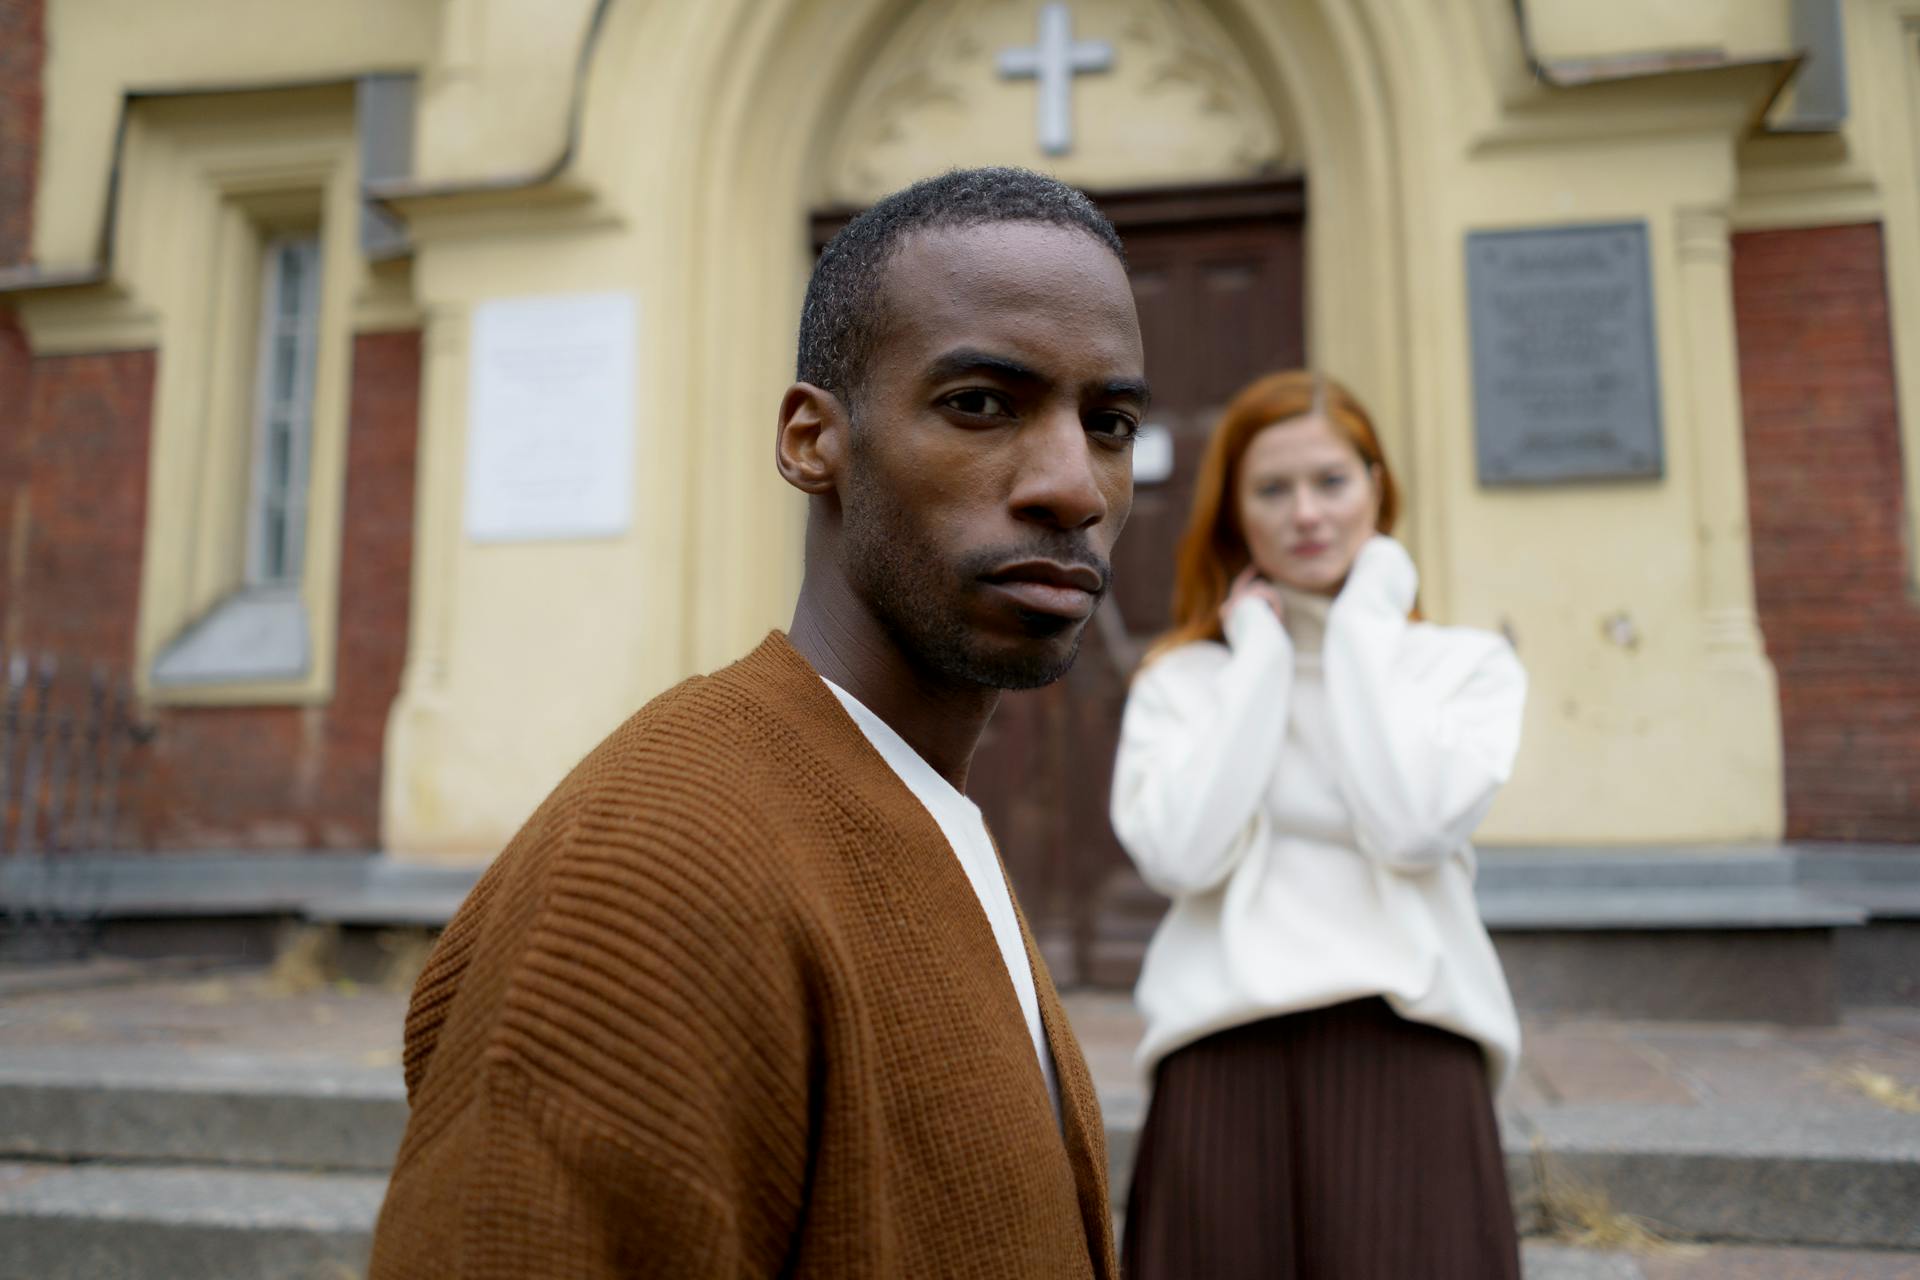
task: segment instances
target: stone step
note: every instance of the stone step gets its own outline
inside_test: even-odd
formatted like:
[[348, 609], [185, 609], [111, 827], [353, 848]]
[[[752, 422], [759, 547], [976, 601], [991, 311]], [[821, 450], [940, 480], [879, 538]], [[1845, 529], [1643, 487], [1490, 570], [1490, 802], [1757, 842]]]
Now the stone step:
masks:
[[[364, 1272], [385, 1179], [379, 1175], [246, 1170], [185, 1165], [119, 1166], [0, 1163], [0, 1275], [52, 1280], [181, 1280], [354, 1280]], [[1841, 1280], [1892, 1280], [1913, 1275], [1920, 1260], [1903, 1252], [1677, 1245], [1645, 1254], [1579, 1248], [1551, 1241], [1527, 1240], [1523, 1248], [1525, 1280], [1699, 1280], [1736, 1275], [1752, 1280]]]
[[[1762, 1106], [1722, 1106], [1711, 1109], [1608, 1104], [1511, 1111], [1502, 1117], [1503, 1142], [1518, 1222], [1525, 1233], [1547, 1232], [1577, 1207], [1625, 1215], [1662, 1238], [1920, 1251], [1920, 1115], [1849, 1108], [1825, 1112]], [[1115, 1209], [1122, 1209], [1146, 1104], [1136, 1090], [1103, 1097]]]
[[1854, 1280], [1912, 1280], [1920, 1271], [1920, 1259], [1905, 1252], [1687, 1245], [1655, 1248], [1638, 1254], [1619, 1250], [1599, 1250], [1543, 1241], [1528, 1241], [1523, 1248], [1524, 1280]]
[[1604, 1105], [1564, 1105], [1506, 1117], [1503, 1124], [1510, 1172], [1522, 1168], [1514, 1189], [1537, 1221], [1556, 1199], [1597, 1196], [1604, 1205], [1668, 1237], [1741, 1242], [1920, 1250], [1920, 1115], [1888, 1110], [1784, 1108], [1762, 1104], [1722, 1105], [1710, 1108]]
[[183, 1056], [168, 1051], [11, 1049], [0, 1062], [0, 1159], [149, 1161], [347, 1171], [383, 1172], [390, 1167], [407, 1119], [404, 1089], [397, 1068], [281, 1061], [252, 1054]]
[[[1597, 1105], [1529, 1109], [1503, 1117], [1509, 1172], [1524, 1230], [1547, 1229], [1571, 1197], [1603, 1204], [1675, 1239], [1920, 1250], [1920, 1116], [1849, 1108], [1825, 1112], [1760, 1106], [1700, 1108]], [[296, 1064], [199, 1058], [190, 1067], [129, 1051], [72, 1061], [15, 1050], [0, 1068], [0, 1160], [98, 1161], [333, 1171], [381, 1175], [389, 1167], [405, 1122], [404, 1092], [394, 1068], [316, 1070]], [[1105, 1104], [1115, 1199], [1123, 1199], [1145, 1106], [1138, 1091], [1110, 1091]]]
[[365, 1273], [370, 1236], [384, 1191], [386, 1176], [173, 1165], [118, 1166], [0, 1163], [0, 1276], [56, 1280], [326, 1280], [355, 1280]]
[[[133, 1280], [154, 1276], [345, 1278], [360, 1275], [384, 1184], [383, 1176], [248, 1171], [187, 1165], [125, 1166], [0, 1163], [0, 1274], [49, 1278], [113, 1275]], [[1710, 1277], [1738, 1258], [1740, 1275], [1754, 1278], [1844, 1275], [1861, 1279], [1912, 1275], [1920, 1261], [1906, 1252], [1765, 1247], [1676, 1245], [1655, 1251], [1653, 1269], [1659, 1275]], [[1527, 1280], [1637, 1280], [1649, 1274], [1640, 1258], [1623, 1251], [1587, 1249], [1531, 1238], [1524, 1247]]]

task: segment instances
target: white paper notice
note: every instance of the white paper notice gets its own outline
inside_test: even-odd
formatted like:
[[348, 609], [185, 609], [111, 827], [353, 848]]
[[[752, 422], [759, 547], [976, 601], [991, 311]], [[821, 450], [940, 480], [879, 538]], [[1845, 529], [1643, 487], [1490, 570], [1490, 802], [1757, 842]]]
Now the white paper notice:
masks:
[[480, 304], [472, 314], [465, 524], [470, 539], [490, 542], [603, 537], [622, 535], [631, 523], [635, 424], [633, 395], [638, 306], [631, 294], [605, 293], [500, 299]]

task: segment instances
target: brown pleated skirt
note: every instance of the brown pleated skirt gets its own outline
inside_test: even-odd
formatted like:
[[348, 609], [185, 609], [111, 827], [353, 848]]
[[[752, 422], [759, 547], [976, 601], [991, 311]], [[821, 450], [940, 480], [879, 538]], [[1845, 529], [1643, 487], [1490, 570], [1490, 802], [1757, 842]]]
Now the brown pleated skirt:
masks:
[[1124, 1280], [1519, 1280], [1518, 1246], [1485, 1060], [1480, 1046], [1460, 1036], [1400, 1018], [1382, 999], [1367, 999], [1260, 1021], [1214, 1034], [1172, 1053], [1159, 1064], [1127, 1201], [1122, 1263]]

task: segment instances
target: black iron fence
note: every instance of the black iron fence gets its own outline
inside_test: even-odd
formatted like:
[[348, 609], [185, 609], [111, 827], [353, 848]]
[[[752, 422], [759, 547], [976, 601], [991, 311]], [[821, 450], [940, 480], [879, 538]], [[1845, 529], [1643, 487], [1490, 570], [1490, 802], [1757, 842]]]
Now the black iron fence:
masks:
[[101, 666], [62, 661], [56, 654], [17, 652], [0, 658], [0, 956], [40, 958], [85, 954], [106, 896], [90, 857], [115, 850], [127, 820], [122, 808], [154, 731], [138, 717], [129, 683]]

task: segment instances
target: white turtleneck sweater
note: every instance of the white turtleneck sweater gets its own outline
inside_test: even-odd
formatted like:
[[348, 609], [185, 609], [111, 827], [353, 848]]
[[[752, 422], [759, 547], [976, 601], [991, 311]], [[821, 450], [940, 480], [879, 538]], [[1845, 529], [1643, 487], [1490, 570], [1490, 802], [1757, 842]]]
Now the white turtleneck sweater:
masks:
[[1284, 591], [1285, 623], [1260, 599], [1243, 599], [1225, 619], [1226, 644], [1197, 641], [1164, 654], [1138, 674], [1127, 703], [1111, 801], [1114, 828], [1148, 884], [1174, 901], [1149, 947], [1135, 997], [1148, 1025], [1138, 1058], [1144, 1072], [1173, 1050], [1217, 1031], [1261, 1019], [1371, 996], [1384, 997], [1401, 1016], [1472, 1037], [1487, 1051], [1496, 1083], [1505, 1081], [1518, 1055], [1519, 1031], [1509, 991], [1474, 901], [1471, 836], [1511, 769], [1518, 743], [1527, 681], [1510, 645], [1493, 633], [1409, 621], [1419, 579], [1400, 544], [1376, 535], [1363, 549], [1337, 599]]

